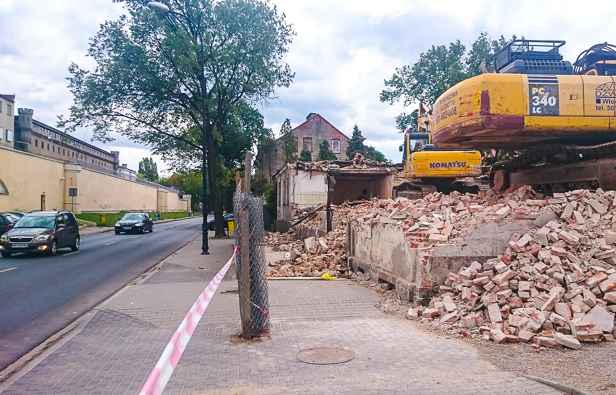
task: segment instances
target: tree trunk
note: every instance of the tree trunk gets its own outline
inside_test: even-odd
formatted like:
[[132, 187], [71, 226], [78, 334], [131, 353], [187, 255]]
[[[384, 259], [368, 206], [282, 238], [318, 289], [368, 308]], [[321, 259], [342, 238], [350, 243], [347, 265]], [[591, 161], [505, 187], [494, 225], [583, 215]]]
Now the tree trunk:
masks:
[[215, 140], [212, 132], [210, 129], [207, 134], [208, 158], [208, 171], [210, 191], [212, 199], [212, 209], [214, 213], [215, 229], [215, 236], [225, 236], [225, 225], [223, 215], [223, 209], [220, 191], [217, 180], [216, 168], [217, 158], [217, 149]]

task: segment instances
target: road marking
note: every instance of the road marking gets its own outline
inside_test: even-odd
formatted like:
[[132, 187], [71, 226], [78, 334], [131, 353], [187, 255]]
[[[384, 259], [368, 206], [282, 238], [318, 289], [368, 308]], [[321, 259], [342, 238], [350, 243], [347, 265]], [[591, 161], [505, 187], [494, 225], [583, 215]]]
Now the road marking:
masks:
[[111, 245], [116, 243], [117, 242], [113, 242], [105, 244], [105, 246]]
[[80, 251], [76, 251], [74, 252], [69, 253], [62, 255], [64, 256], [68, 256], [82, 252]]
[[1, 270], [0, 273], [7, 272], [15, 269], [18, 267], [11, 267], [13, 268], [4, 269], [6, 270]]
[[138, 237], [139, 236], [135, 236], [131, 237], [131, 239], [134, 239]]

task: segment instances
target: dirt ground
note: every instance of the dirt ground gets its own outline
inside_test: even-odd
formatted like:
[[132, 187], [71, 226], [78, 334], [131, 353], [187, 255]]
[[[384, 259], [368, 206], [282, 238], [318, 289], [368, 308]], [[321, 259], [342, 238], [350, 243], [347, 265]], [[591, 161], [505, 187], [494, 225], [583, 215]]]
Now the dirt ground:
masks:
[[[602, 342], [596, 343], [584, 342], [581, 349], [575, 350], [565, 348], [561, 349], [537, 348], [530, 344], [521, 343], [513, 344], [497, 344], [493, 342], [475, 338], [467, 338], [461, 335], [451, 335], [443, 330], [442, 335], [459, 338], [473, 345], [483, 359], [504, 370], [517, 373], [522, 376], [533, 376], [566, 385], [591, 394], [601, 395], [616, 394], [616, 370], [614, 366], [616, 359], [616, 342]], [[376, 305], [385, 314], [406, 317], [409, 308], [413, 306], [410, 302], [401, 300], [393, 291], [388, 289], [386, 284], [376, 284], [354, 278], [359, 284], [379, 292], [381, 299]], [[416, 321], [412, 321], [412, 324], [429, 332], [439, 332]]]

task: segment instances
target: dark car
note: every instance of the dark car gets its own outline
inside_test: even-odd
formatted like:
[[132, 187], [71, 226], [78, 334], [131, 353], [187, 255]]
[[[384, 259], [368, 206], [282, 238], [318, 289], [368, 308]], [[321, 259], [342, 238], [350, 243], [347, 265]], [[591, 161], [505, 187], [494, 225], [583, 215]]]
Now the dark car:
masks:
[[77, 251], [80, 247], [80, 240], [79, 227], [75, 216], [69, 211], [40, 211], [26, 214], [18, 221], [14, 225], [13, 229], [0, 236], [0, 253], [3, 257], [7, 258], [16, 253], [46, 253], [54, 256], [59, 248], [70, 247], [73, 251]]
[[[234, 221], [234, 213], [228, 213], [223, 215], [223, 217], [225, 228], [226, 230], [228, 227], [228, 222], [230, 221]], [[211, 231], [216, 231], [215, 220], [212, 220], [208, 222], [208, 229]]]
[[6, 213], [11, 215], [19, 220], [19, 219], [25, 215], [25, 213], [21, 212], [14, 212], [8, 211]]
[[7, 212], [8, 213], [0, 213], [0, 236], [2, 235], [11, 229], [18, 220], [14, 216]]
[[123, 232], [132, 232], [145, 233], [146, 231], [153, 232], [153, 222], [150, 217], [147, 213], [126, 213], [115, 225], [115, 233], [119, 234]]

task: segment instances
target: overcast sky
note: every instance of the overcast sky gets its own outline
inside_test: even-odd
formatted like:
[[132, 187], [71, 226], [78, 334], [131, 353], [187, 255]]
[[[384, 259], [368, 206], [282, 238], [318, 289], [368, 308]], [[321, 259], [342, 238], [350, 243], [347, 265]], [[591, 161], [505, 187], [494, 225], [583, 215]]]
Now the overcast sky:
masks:
[[[272, 0], [280, 12], [284, 12], [297, 33], [286, 60], [297, 75], [291, 87], [277, 92], [278, 98], [259, 110], [265, 115], [265, 124], [277, 133], [285, 118], [290, 118], [293, 128], [303, 122], [310, 112], [319, 113], [349, 137], [354, 124], [358, 125], [367, 141], [385, 154], [387, 158], [399, 163], [400, 155], [397, 148], [402, 138], [395, 128], [394, 117], [404, 110], [400, 104], [392, 106], [379, 101], [379, 93], [384, 88], [383, 81], [391, 77], [397, 67], [415, 62], [419, 56], [433, 45], [447, 44], [458, 39], [468, 48], [483, 30], [492, 37], [517, 35], [532, 39], [560, 39], [568, 41], [562, 51], [566, 59], [573, 62], [579, 53], [594, 44], [607, 41], [616, 44], [616, 1], [594, 1], [590, 9], [579, 1], [551, 0], [483, 1], [347, 0]], [[73, 98], [67, 87], [68, 66], [72, 61], [87, 68], [92, 63], [85, 57], [89, 38], [96, 34], [102, 22], [116, 19], [125, 10], [111, 0], [0, 0], [0, 93], [16, 95], [17, 107], [34, 108], [34, 118], [55, 127], [58, 115], [67, 114]], [[119, 136], [116, 141], [104, 144], [96, 141], [91, 143], [108, 151], [117, 150], [121, 152], [121, 162], [136, 170], [141, 159], [150, 155], [148, 147], [139, 146]], [[92, 135], [86, 130], [76, 136], [90, 142]], [[165, 165], [159, 161], [159, 170]]]

